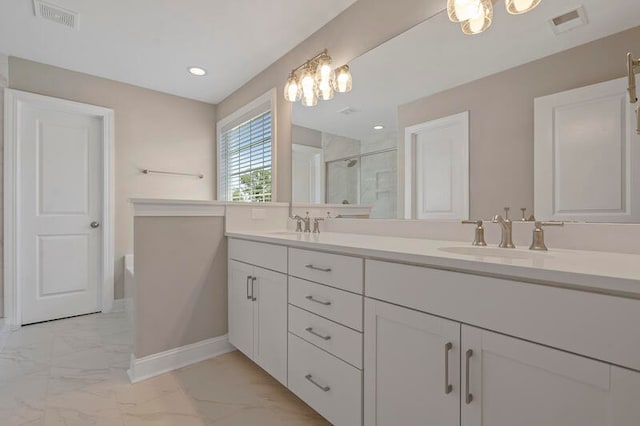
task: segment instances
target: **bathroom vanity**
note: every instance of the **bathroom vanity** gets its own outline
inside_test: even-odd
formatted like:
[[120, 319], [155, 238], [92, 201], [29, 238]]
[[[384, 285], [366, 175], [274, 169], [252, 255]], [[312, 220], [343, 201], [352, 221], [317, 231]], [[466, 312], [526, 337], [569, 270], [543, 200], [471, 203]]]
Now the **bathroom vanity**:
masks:
[[458, 242], [335, 233], [303, 234], [288, 232], [229, 232], [229, 341], [335, 425], [389, 425], [592, 426], [637, 426], [640, 422], [640, 265], [638, 255], [562, 250], [553, 250], [547, 253], [468, 246]]

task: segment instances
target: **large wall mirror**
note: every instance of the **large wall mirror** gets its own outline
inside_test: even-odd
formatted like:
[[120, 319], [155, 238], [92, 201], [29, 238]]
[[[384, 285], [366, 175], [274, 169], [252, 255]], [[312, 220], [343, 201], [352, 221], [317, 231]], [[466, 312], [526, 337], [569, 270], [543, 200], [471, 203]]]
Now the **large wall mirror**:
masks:
[[475, 36], [463, 35], [460, 26], [449, 21], [446, 10], [350, 62], [354, 90], [312, 107], [292, 104], [292, 203], [315, 203], [370, 206], [370, 218], [445, 219], [487, 219], [511, 206], [512, 219], [520, 219], [521, 209], [528, 218], [535, 213], [538, 219], [619, 222], [640, 222], [640, 138], [635, 132], [634, 106], [628, 101], [625, 60], [627, 51], [640, 55], [640, 3], [636, 0], [543, 0], [537, 8], [524, 15], [509, 15], [498, 1], [490, 30]]

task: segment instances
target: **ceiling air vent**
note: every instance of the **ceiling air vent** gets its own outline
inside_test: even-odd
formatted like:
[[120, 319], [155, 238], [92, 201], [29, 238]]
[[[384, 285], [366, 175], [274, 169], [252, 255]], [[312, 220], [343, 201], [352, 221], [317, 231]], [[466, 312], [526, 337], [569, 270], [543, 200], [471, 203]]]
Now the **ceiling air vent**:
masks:
[[79, 14], [75, 12], [38, 0], [34, 0], [34, 7], [36, 16], [76, 30], [78, 29], [78, 24]]
[[586, 25], [588, 21], [584, 7], [580, 7], [580, 8], [570, 11], [562, 15], [558, 16], [554, 18], [549, 21], [553, 30], [555, 34], [560, 34], [574, 29], [581, 26]]

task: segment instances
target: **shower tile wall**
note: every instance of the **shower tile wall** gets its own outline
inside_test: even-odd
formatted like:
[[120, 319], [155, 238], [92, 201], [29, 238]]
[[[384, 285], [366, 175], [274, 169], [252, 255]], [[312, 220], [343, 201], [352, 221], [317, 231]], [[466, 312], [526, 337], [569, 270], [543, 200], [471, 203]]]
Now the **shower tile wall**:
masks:
[[362, 157], [361, 164], [360, 203], [372, 206], [371, 218], [395, 218], [397, 210], [397, 153], [395, 150]]

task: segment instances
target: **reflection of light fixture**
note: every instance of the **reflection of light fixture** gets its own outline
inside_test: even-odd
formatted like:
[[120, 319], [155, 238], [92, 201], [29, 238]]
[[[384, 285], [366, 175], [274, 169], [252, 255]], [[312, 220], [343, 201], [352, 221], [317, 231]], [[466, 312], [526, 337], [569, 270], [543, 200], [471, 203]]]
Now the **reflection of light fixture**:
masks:
[[[447, 0], [447, 10], [449, 18], [452, 22], [457, 22], [461, 23], [462, 29], [465, 34], [478, 34], [488, 29], [491, 25], [493, 17], [493, 6], [498, 0]], [[522, 14], [533, 10], [542, 0], [505, 0], [505, 6], [508, 12], [513, 15]]]
[[384, 128], [384, 126], [382, 125], [376, 125], [372, 128], [375, 130], [383, 130]]
[[203, 76], [207, 74], [207, 72], [204, 68], [193, 66], [188, 68], [189, 73], [196, 76]]
[[350, 91], [352, 86], [352, 78], [347, 65], [343, 65], [335, 70], [331, 67], [332, 60], [325, 48], [325, 50], [292, 71], [285, 85], [284, 92], [285, 99], [290, 102], [294, 102], [301, 100], [303, 105], [308, 106], [313, 106], [318, 103], [318, 99], [323, 100], [329, 100], [333, 99], [335, 92], [344, 93]]

